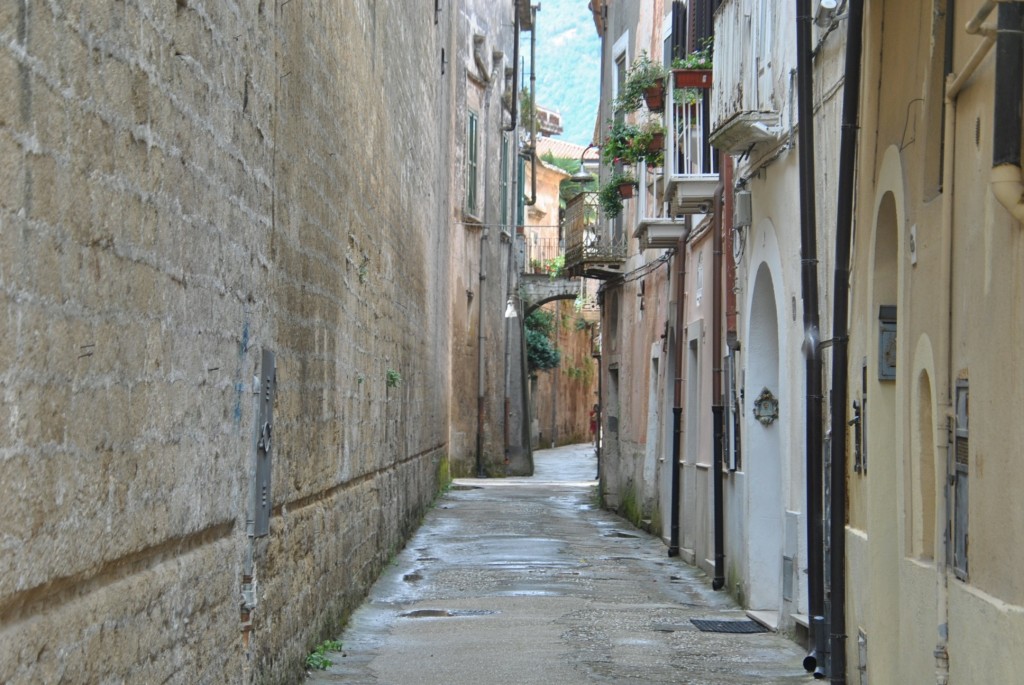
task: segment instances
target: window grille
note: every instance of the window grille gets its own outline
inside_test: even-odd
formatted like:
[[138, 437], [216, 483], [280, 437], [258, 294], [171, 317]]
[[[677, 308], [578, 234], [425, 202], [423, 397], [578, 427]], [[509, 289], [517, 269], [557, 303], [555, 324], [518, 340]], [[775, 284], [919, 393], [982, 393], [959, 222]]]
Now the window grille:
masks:
[[969, 388], [966, 380], [959, 380], [956, 387], [952, 470], [953, 482], [953, 527], [952, 564], [955, 575], [962, 580], [968, 580], [969, 531], [969, 489], [968, 485], [969, 469], [968, 425], [969, 421]]

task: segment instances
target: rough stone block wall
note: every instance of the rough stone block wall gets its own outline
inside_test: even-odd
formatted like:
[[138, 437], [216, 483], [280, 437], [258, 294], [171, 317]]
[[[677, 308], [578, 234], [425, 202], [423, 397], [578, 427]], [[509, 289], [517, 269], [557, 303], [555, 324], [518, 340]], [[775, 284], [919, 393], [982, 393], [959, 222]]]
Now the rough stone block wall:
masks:
[[[542, 449], [551, 447], [552, 435], [557, 445], [588, 442], [593, 440], [590, 430], [590, 412], [598, 400], [597, 362], [592, 355], [592, 329], [583, 326], [586, 321], [581, 313], [575, 311], [572, 301], [563, 301], [558, 307], [558, 333], [557, 342], [561, 357], [559, 368], [545, 372], [539, 372], [531, 391], [533, 417], [539, 428], [538, 447]], [[554, 425], [552, 421], [552, 406], [557, 401], [557, 408]], [[555, 304], [547, 304], [544, 309], [553, 312], [557, 309]], [[553, 387], [554, 383], [558, 384], [557, 391]]]
[[[0, 683], [168, 682], [173, 683], [297, 682], [308, 649], [331, 635], [414, 524], [436, 490], [438, 465], [447, 452], [451, 86], [440, 65], [455, 18], [401, 0], [212, 2], [203, 0], [60, 2], [24, 0], [0, 7], [0, 349], [0, 484], [6, 494], [0, 529]], [[242, 640], [240, 604], [255, 419], [251, 385], [264, 347], [277, 352], [271, 533], [254, 547], [258, 601], [247, 643]], [[402, 377], [396, 386], [385, 382], [390, 369]]]

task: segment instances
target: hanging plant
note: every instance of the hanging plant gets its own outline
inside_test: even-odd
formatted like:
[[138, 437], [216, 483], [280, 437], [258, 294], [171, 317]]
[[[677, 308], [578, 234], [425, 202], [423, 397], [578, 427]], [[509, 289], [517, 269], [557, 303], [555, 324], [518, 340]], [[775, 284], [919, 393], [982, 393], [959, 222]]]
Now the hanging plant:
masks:
[[643, 93], [644, 100], [648, 109], [652, 112], [662, 112], [664, 108], [664, 95], [665, 87], [663, 81], [645, 89]]
[[[646, 162], [649, 166], [660, 166], [663, 159], [663, 152], [665, 128], [658, 119], [651, 119], [639, 125], [622, 122], [616, 122], [611, 125], [601, 150], [602, 160], [609, 165], [627, 164], [634, 165], [642, 161]], [[661, 139], [660, 144], [654, 142], [660, 133]]]
[[639, 126], [637, 135], [633, 141], [633, 146], [636, 151], [637, 159], [645, 162], [650, 166], [660, 166], [663, 162], [666, 129], [659, 119], [650, 119]]
[[664, 80], [668, 72], [662, 64], [652, 61], [645, 50], [641, 52], [628, 69], [623, 86], [614, 103], [615, 110], [630, 112], [638, 110], [643, 102], [645, 90], [659, 85], [664, 86]]
[[612, 176], [609, 181], [600, 188], [598, 195], [601, 207], [607, 218], [613, 218], [619, 215], [623, 208], [623, 201], [622, 187], [629, 187], [629, 197], [632, 197], [632, 190], [636, 185], [636, 180], [630, 173], [617, 173]]
[[619, 121], [611, 124], [601, 150], [602, 160], [608, 165], [625, 164], [634, 164], [638, 160], [634, 146], [634, 141], [639, 133], [639, 126]]

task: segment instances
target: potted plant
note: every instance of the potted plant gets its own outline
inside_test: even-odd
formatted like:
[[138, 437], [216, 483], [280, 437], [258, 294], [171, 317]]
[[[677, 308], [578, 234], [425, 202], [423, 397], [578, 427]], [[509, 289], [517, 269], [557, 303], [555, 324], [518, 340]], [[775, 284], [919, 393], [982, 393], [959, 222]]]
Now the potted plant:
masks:
[[664, 81], [667, 72], [664, 66], [650, 59], [646, 51], [642, 51], [627, 70], [626, 76], [622, 89], [614, 103], [617, 110], [630, 112], [638, 110], [646, 97], [652, 98], [648, 101], [648, 107], [653, 111], [659, 111], [663, 106]]
[[712, 81], [712, 45], [710, 41], [706, 41], [699, 50], [689, 53], [686, 57], [673, 60], [672, 65], [675, 88], [710, 88]]
[[660, 166], [663, 162], [666, 128], [659, 119], [650, 119], [639, 126], [637, 135], [632, 143], [637, 151], [637, 158], [643, 160], [650, 166]]
[[608, 218], [613, 218], [619, 215], [623, 208], [622, 199], [632, 197], [632, 191], [636, 184], [635, 178], [627, 172], [615, 173], [608, 182], [600, 188], [598, 195], [601, 207]]
[[629, 164], [635, 164], [638, 160], [637, 151], [634, 142], [639, 133], [639, 127], [622, 121], [611, 123], [606, 137], [601, 149], [602, 160], [607, 164], [612, 165], [624, 163]]

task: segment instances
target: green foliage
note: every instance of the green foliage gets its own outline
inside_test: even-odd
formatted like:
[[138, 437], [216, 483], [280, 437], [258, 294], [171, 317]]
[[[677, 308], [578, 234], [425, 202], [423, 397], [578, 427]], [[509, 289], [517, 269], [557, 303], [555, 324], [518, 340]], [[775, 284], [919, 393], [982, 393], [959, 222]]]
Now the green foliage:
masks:
[[645, 161], [650, 166], [661, 166], [664, 154], [664, 142], [655, 149], [652, 144], [656, 136], [664, 136], [666, 132], [665, 126], [657, 119], [650, 119], [639, 126], [637, 134], [633, 142], [633, 146], [636, 151], [637, 159]]
[[636, 159], [633, 142], [639, 132], [639, 126], [620, 121], [610, 123], [607, 135], [601, 148], [601, 158], [607, 164], [612, 165], [621, 163], [634, 164]]
[[398, 371], [389, 368], [386, 372], [386, 384], [388, 388], [396, 387], [400, 385], [402, 381], [402, 377]]
[[438, 483], [439, 494], [446, 492], [451, 487], [452, 480], [450, 456], [444, 455], [439, 461], [436, 474]]
[[594, 377], [595, 373], [594, 362], [590, 359], [585, 357], [578, 360], [579, 366], [571, 365], [566, 370], [567, 377], [573, 380], [579, 381], [584, 384], [589, 383]]
[[565, 264], [565, 258], [563, 253], [550, 259], [544, 261], [544, 270], [549, 273], [552, 279], [563, 276]]
[[690, 53], [682, 58], [676, 58], [672, 63], [672, 69], [693, 69], [708, 70], [712, 69], [713, 59], [713, 43], [710, 37], [703, 40], [700, 48]]
[[308, 655], [306, 659], [306, 664], [307, 668], [319, 670], [324, 670], [334, 664], [325, 656], [327, 652], [339, 652], [342, 648], [342, 643], [331, 640], [327, 640], [318, 645], [313, 652]]
[[673, 95], [674, 103], [678, 105], [686, 104], [687, 105], [694, 105], [699, 102], [703, 94], [703, 89], [689, 87], [675, 89]]
[[653, 118], [638, 125], [622, 122], [615, 122], [611, 124], [601, 151], [603, 161], [610, 165], [621, 164], [634, 164], [645, 160], [649, 166], [660, 166], [663, 159], [663, 148], [652, 149], [652, 142], [656, 134], [665, 134], [666, 129], [659, 119]]
[[614, 103], [615, 110], [630, 112], [640, 109], [643, 99], [644, 90], [663, 82], [667, 73], [663, 65], [652, 60], [645, 51], [641, 51], [626, 72], [626, 76], [623, 87]]
[[526, 317], [525, 322], [526, 329], [537, 331], [549, 337], [554, 331], [555, 321], [555, 317], [553, 313], [549, 311], [541, 309], [536, 309]]
[[538, 309], [531, 313], [524, 321], [529, 373], [533, 374], [538, 371], [546, 371], [558, 367], [561, 359], [560, 353], [551, 342], [550, 335], [554, 332], [555, 322], [553, 313]]
[[535, 103], [528, 88], [524, 87], [520, 92], [519, 97], [519, 118], [521, 128], [525, 131], [531, 130], [531, 124], [535, 129], [539, 129], [539, 122], [536, 112]]
[[623, 209], [622, 198], [619, 191], [619, 186], [626, 183], [636, 185], [636, 180], [629, 172], [621, 172], [613, 175], [607, 184], [603, 185], [600, 189], [598, 195], [600, 204], [607, 218], [613, 218], [619, 215]]
[[619, 515], [623, 517], [638, 527], [641, 525], [643, 516], [642, 509], [636, 489], [631, 481], [623, 489], [618, 510]]

